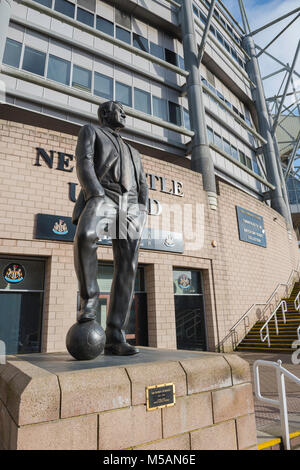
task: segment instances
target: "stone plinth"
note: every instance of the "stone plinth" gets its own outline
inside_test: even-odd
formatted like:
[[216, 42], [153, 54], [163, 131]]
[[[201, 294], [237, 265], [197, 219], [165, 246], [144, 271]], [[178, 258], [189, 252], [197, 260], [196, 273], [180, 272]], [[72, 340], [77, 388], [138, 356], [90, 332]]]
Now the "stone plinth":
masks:
[[[66, 353], [56, 353], [14, 356], [9, 356], [6, 365], [0, 366], [0, 449], [14, 449], [116, 450], [125, 449], [154, 450], [239, 449], [256, 449], [256, 431], [249, 364], [234, 354], [223, 354], [141, 348], [139, 355], [128, 357], [101, 356], [93, 361], [75, 361]], [[176, 401], [175, 406], [146, 411], [146, 387], [164, 383], [175, 383]]]

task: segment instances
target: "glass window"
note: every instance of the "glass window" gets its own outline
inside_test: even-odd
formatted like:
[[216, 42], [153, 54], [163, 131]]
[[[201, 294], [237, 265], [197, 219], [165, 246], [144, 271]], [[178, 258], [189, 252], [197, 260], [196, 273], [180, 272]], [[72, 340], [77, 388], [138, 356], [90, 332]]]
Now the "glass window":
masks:
[[220, 16], [217, 10], [215, 8], [214, 10], [213, 15], [217, 18], [218, 18], [219, 20]]
[[149, 114], [151, 114], [151, 100], [150, 93], [144, 91], [137, 88], [134, 88], [134, 107], [135, 109], [143, 112]]
[[216, 36], [219, 42], [223, 45], [224, 45], [223, 36], [218, 32], [220, 31], [216, 30]]
[[74, 18], [75, 12], [75, 6], [73, 3], [69, 2], [66, 0], [55, 0], [55, 4], [54, 9], [55, 10], [63, 14], [72, 18]]
[[133, 33], [133, 46], [143, 51], [148, 52], [149, 52], [148, 40], [142, 36], [135, 33]]
[[210, 31], [214, 36], [216, 33], [215, 29], [211, 24], [210, 26]]
[[131, 33], [128, 31], [118, 26], [116, 26], [116, 38], [128, 44], [131, 44]]
[[185, 70], [185, 62], [183, 57], [179, 56], [178, 57], [179, 63], [179, 67], [183, 70]]
[[94, 25], [94, 15], [91, 13], [78, 7], [77, 10], [77, 20], [91, 27], [95, 26]]
[[215, 143], [216, 146], [223, 150], [223, 144], [221, 136], [216, 133], [214, 133], [214, 137]]
[[28, 47], [26, 45], [25, 49], [22, 68], [27, 71], [43, 76], [45, 68], [46, 54], [44, 53]]
[[154, 56], [163, 60], [164, 60], [164, 49], [160, 46], [152, 42], [150, 42], [150, 53]]
[[193, 6], [193, 10], [194, 14], [198, 17], [199, 15], [198, 10], [194, 4]]
[[209, 143], [212, 143], [213, 145], [214, 141], [214, 135], [213, 130], [209, 127], [207, 127], [207, 131], [208, 139]]
[[106, 19], [99, 16], [97, 16], [96, 19], [96, 29], [97, 29], [102, 32], [111, 36], [112, 38], [114, 35], [114, 24]]
[[116, 82], [116, 92], [115, 90], [116, 96], [116, 100], [121, 102], [124, 105], [128, 105], [126, 106], [132, 107], [132, 91], [131, 87], [122, 83], [118, 82]]
[[207, 87], [208, 85], [208, 84], [207, 80], [203, 77], [201, 77], [201, 79], [202, 83], [206, 85]]
[[238, 109], [234, 106], [232, 106], [233, 111], [237, 114], [239, 114], [239, 113]]
[[85, 91], [89, 91], [91, 90], [91, 86], [92, 72], [84, 68], [74, 65], [73, 68], [73, 75], [72, 86], [78, 88], [79, 88]]
[[178, 65], [177, 58], [177, 54], [174, 52], [166, 48], [165, 49], [165, 60], [169, 63], [176, 66]]
[[238, 60], [237, 54], [234, 49], [231, 48], [231, 53], [232, 57], [236, 60]]
[[229, 142], [225, 139], [223, 139], [223, 142], [224, 150], [227, 154], [231, 155], [231, 146]]
[[182, 124], [181, 115], [181, 109], [179, 105], [175, 103], [169, 101], [168, 103], [169, 107], [169, 118], [170, 122], [179, 126], [183, 125]]
[[94, 81], [94, 94], [101, 97], [111, 100], [113, 99], [113, 79], [110, 77], [104, 75], [97, 72], [95, 72]]
[[216, 93], [219, 98], [223, 101], [225, 100], [224, 96], [217, 90], [216, 89]]
[[246, 160], [245, 155], [240, 149], [239, 151], [239, 158], [241, 163], [245, 165], [246, 165]]
[[245, 156], [245, 162], [247, 167], [251, 170], [252, 170], [252, 162], [251, 158], [250, 158], [247, 156]]
[[256, 156], [254, 156], [253, 154], [252, 159], [253, 170], [256, 174], [261, 175], [261, 174], [258, 164]]
[[233, 31], [231, 27], [227, 24], [226, 26], [227, 28], [227, 32], [228, 30], [229, 34], [233, 35]]
[[200, 11], [200, 19], [204, 25], [205, 23], [206, 25], [207, 20], [206, 16]]
[[231, 155], [237, 160], [239, 160], [238, 154], [238, 150], [233, 146], [231, 146]]
[[226, 23], [224, 19], [220, 16], [219, 20], [220, 18], [220, 21], [224, 27], [226, 27]]
[[157, 97], [153, 96], [152, 98], [153, 110], [153, 115], [166, 121], [167, 121], [167, 101], [164, 99]]
[[18, 42], [8, 38], [6, 41], [6, 44], [3, 59], [3, 63], [18, 68], [20, 64], [20, 59], [22, 47], [22, 44]]
[[35, 0], [36, 2], [49, 8], [53, 7], [52, 6], [52, 0]]
[[191, 130], [190, 119], [189, 111], [187, 109], [183, 108], [184, 127], [189, 130]]
[[225, 39], [224, 41], [224, 45], [226, 50], [230, 53], [230, 47], [227, 41]]
[[177, 270], [177, 269], [173, 271], [173, 279], [174, 293], [175, 295], [198, 294], [202, 294], [201, 290], [200, 275], [200, 271], [188, 270]]
[[240, 112], [239, 111], [239, 116], [244, 120], [245, 120], [245, 116]]
[[70, 62], [67, 61], [58, 57], [51, 55], [49, 55], [48, 69], [47, 78], [68, 85], [70, 84]]
[[230, 109], [232, 107], [230, 102], [225, 99], [225, 103]]
[[131, 16], [128, 14], [122, 11], [115, 8], [115, 19], [116, 23], [128, 29], [131, 29]]

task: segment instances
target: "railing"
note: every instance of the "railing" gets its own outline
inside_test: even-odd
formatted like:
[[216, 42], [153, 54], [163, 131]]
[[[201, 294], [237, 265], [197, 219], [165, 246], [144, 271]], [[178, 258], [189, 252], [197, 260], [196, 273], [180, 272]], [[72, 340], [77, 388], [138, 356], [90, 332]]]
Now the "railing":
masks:
[[[267, 338], [268, 340], [268, 347], [270, 347], [271, 346], [270, 341], [269, 326], [269, 322], [273, 320], [274, 317], [275, 323], [276, 333], [278, 336], [279, 332], [278, 325], [277, 312], [281, 306], [284, 323], [286, 323], [286, 318], [285, 314], [287, 310], [287, 305], [285, 300], [282, 300], [276, 309], [273, 313], [265, 323], [260, 330], [260, 338], [263, 343]], [[264, 338], [263, 339], [262, 333], [265, 328], [266, 328], [266, 334]]]
[[295, 310], [297, 310], [297, 312], [300, 308], [300, 291], [299, 291], [294, 301]]
[[[254, 378], [255, 392], [256, 397], [261, 401], [279, 407], [280, 411], [280, 415], [281, 429], [282, 438], [285, 450], [290, 450], [290, 443], [289, 430], [288, 415], [286, 395], [285, 384], [285, 376], [300, 386], [300, 379], [282, 366], [282, 361], [275, 362], [260, 360], [256, 360], [253, 365]], [[272, 399], [261, 396], [260, 383], [259, 366], [271, 367], [276, 369], [276, 374], [279, 399], [277, 400]]]
[[274, 311], [278, 304], [284, 296], [289, 297], [292, 291], [295, 282], [300, 280], [300, 264], [299, 262], [297, 269], [292, 270], [286, 283], [279, 283], [271, 295], [266, 302], [256, 303], [251, 306], [233, 326], [225, 337], [218, 343], [218, 351], [222, 352], [234, 350], [242, 339], [244, 338], [256, 321], [267, 319]]

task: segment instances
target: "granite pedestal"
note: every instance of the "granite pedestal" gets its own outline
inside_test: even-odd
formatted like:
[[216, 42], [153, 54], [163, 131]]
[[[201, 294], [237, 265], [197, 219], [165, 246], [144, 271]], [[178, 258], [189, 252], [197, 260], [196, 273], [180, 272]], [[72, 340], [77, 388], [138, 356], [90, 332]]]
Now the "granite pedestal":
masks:
[[[128, 357], [107, 356], [103, 355], [92, 361], [75, 361], [66, 353], [55, 353], [9, 356], [5, 365], [0, 365], [0, 449], [10, 449], [119, 450], [123, 449], [154, 450], [237, 449], [256, 449], [256, 432], [250, 371], [248, 363], [234, 354], [224, 354], [140, 348], [140, 354]], [[166, 383], [175, 383], [176, 401], [174, 406], [147, 411], [146, 404], [146, 387]]]

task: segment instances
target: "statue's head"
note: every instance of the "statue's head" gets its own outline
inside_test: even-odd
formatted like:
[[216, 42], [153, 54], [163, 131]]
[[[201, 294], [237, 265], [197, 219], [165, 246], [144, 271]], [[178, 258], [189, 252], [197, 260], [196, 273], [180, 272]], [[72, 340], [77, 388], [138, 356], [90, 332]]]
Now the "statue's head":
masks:
[[125, 127], [126, 114], [121, 103], [117, 101], [108, 101], [101, 104], [98, 109], [98, 115], [99, 121], [101, 126], [107, 126], [115, 130], [120, 129]]

